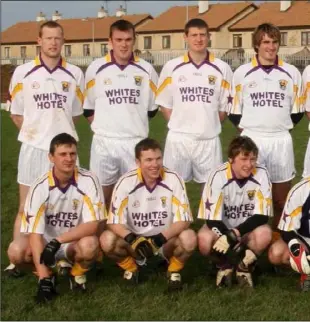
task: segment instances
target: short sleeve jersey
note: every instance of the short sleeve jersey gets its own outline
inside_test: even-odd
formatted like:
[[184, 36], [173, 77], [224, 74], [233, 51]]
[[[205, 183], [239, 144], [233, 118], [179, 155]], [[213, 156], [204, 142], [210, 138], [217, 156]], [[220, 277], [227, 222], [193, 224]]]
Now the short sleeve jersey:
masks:
[[310, 177], [304, 179], [295, 185], [290, 191], [287, 197], [286, 203], [279, 223], [278, 228], [283, 231], [294, 231], [305, 238], [310, 246]]
[[112, 51], [104, 57], [96, 60], [89, 65], [85, 76], [86, 88], [84, 106], [84, 110], [94, 110], [94, 119], [91, 126], [94, 133], [101, 136], [113, 138], [142, 138], [147, 137], [149, 128], [148, 121], [148, 111], [156, 110], [155, 100], [156, 86], [158, 79], [157, 73], [149, 63], [138, 57], [133, 56], [128, 64], [123, 66], [117, 64]]
[[[302, 75], [303, 86], [304, 92], [303, 100], [304, 106], [305, 111], [310, 113], [310, 65], [306, 67]], [[309, 131], [310, 129], [310, 122], [309, 124]]]
[[233, 92], [233, 102], [230, 113], [242, 115], [240, 123], [241, 128], [263, 133], [272, 133], [286, 131], [293, 128], [293, 124], [291, 118], [291, 114], [303, 112], [303, 107], [301, 103], [302, 91], [302, 86], [301, 75], [295, 66], [286, 63], [279, 59], [276, 60], [275, 65], [268, 69], [261, 65], [257, 56], [249, 63], [241, 66], [234, 71], [232, 88]]
[[22, 127], [19, 133], [18, 140], [34, 147], [48, 151], [51, 140], [58, 134], [64, 132], [69, 134], [78, 139], [72, 117], [83, 114], [82, 103], [83, 105], [84, 77], [80, 68], [68, 63], [64, 59], [60, 59], [59, 63], [53, 70], [49, 70], [40, 57], [36, 57], [36, 59], [30, 62], [16, 68], [12, 77], [9, 89], [10, 98], [9, 103], [11, 114], [22, 115], [23, 119]]
[[234, 228], [255, 214], [262, 215], [271, 216], [271, 183], [266, 168], [259, 166], [255, 168], [249, 178], [240, 180], [235, 177], [230, 163], [227, 162], [212, 172], [211, 172], [205, 185], [199, 209], [198, 218], [208, 220], [217, 220], [222, 221], [229, 228]]
[[219, 111], [228, 112], [231, 101], [230, 90], [232, 78], [232, 71], [228, 64], [219, 59], [215, 58], [211, 53], [207, 52], [206, 58], [200, 65], [196, 65], [192, 60], [189, 54], [173, 59], [165, 64], [159, 78], [158, 88], [156, 98], [156, 104], [168, 109], [172, 109], [172, 113], [168, 125], [169, 130], [173, 132], [192, 135], [196, 139], [209, 139], [218, 135], [221, 131], [221, 123], [219, 117]]
[[89, 171], [76, 167], [74, 175], [68, 185], [64, 188], [60, 188], [58, 181], [51, 170], [36, 181], [31, 187], [27, 196], [21, 227], [21, 232], [42, 234], [47, 242], [66, 232], [82, 223], [105, 219], [104, 200], [101, 187], [96, 176]]
[[107, 224], [123, 224], [128, 229], [136, 234], [146, 236], [151, 236], [161, 232], [175, 222], [184, 221], [192, 222], [192, 217], [185, 187], [183, 180], [174, 172], [163, 167], [161, 174], [154, 188], [149, 189], [144, 182], [140, 168], [127, 173], [121, 177], [116, 185], [113, 193], [109, 215]]

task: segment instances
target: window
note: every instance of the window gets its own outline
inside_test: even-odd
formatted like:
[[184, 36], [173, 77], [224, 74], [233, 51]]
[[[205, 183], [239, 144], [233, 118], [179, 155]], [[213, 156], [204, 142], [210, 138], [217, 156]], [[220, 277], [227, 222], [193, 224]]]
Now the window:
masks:
[[105, 56], [108, 52], [109, 50], [108, 49], [108, 45], [106, 44], [101, 44], [101, 56]]
[[65, 45], [65, 55], [66, 57], [70, 57], [71, 55], [71, 45]]
[[309, 46], [310, 44], [310, 32], [302, 32], [301, 35], [301, 45], [304, 46]]
[[240, 34], [234, 34], [233, 37], [233, 46], [234, 48], [238, 48], [242, 47], [242, 35]]
[[25, 58], [26, 56], [26, 46], [21, 46], [20, 49], [20, 54], [22, 58]]
[[88, 44], [84, 44], [83, 47], [83, 56], [90, 56], [90, 45]]
[[165, 49], [169, 49], [170, 47], [170, 36], [163, 36], [162, 39], [162, 48]]
[[5, 47], [4, 50], [4, 54], [5, 58], [10, 58], [10, 47]]
[[40, 53], [40, 49], [41, 47], [40, 46], [36, 46], [36, 55], [38, 56]]
[[281, 32], [281, 35], [280, 46], [287, 46], [287, 32]]
[[152, 47], [152, 38], [151, 36], [147, 36], [145, 37], [144, 38], [144, 49], [151, 49]]

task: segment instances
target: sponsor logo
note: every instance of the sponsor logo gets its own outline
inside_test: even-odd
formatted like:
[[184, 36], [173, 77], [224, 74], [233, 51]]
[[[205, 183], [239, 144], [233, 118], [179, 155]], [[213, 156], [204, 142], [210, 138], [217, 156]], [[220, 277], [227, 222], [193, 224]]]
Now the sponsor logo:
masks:
[[185, 82], [187, 80], [185, 76], [184, 75], [180, 75], [182, 76], [179, 76], [178, 82]]
[[62, 83], [61, 81], [62, 86], [62, 90], [65, 92], [69, 92], [70, 83], [68, 82], [63, 81]]
[[140, 202], [137, 200], [133, 202], [132, 207], [135, 208], [139, 207], [140, 206]]
[[210, 85], [215, 85], [217, 78], [216, 76], [212, 75], [208, 75], [209, 86]]
[[279, 85], [281, 90], [286, 90], [286, 89], [288, 82], [289, 81], [283, 80], [279, 80]]
[[40, 88], [40, 84], [36, 81], [34, 81], [31, 86], [33, 88], [31, 89], [36, 89]]
[[141, 86], [143, 78], [144, 77], [138, 76], [134, 76], [135, 83], [137, 86]]
[[255, 195], [255, 190], [250, 190], [248, 191], [247, 192], [247, 193], [249, 200], [253, 200]]
[[109, 78], [105, 78], [103, 81], [104, 85], [111, 85], [112, 83], [111, 79]]

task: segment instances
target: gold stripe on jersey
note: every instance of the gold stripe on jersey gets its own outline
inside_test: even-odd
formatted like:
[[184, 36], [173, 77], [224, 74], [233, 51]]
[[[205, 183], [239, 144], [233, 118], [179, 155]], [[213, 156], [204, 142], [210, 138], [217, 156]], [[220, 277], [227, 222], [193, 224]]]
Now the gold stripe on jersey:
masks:
[[278, 59], [278, 64], [279, 66], [283, 66], [284, 63], [282, 59]]
[[76, 183], [78, 179], [78, 174], [79, 176], [78, 172], [79, 170], [77, 166], [76, 165], [74, 172], [74, 178]]
[[259, 189], [257, 192], [257, 197], [259, 201], [259, 208], [260, 214], [264, 214], [263, 209], [264, 197], [261, 191]]
[[[298, 215], [302, 212], [302, 206], [300, 206], [298, 207], [288, 215], [292, 218]], [[289, 225], [288, 229], [289, 230], [287, 231], [292, 230], [293, 221], [292, 219]]]
[[38, 212], [35, 217], [35, 221], [33, 227], [32, 232], [35, 233], [41, 217], [45, 210], [46, 207], [44, 202], [40, 207], [38, 211]]
[[163, 91], [166, 86], [172, 83], [172, 79], [171, 77], [167, 77], [159, 87], [157, 90], [156, 95], [157, 96]]
[[53, 176], [52, 170], [51, 169], [48, 173], [48, 182], [50, 187], [51, 187], [55, 186], [55, 182]]
[[251, 63], [253, 67], [257, 67], [258, 66], [258, 62], [256, 58], [257, 57], [254, 57], [251, 62]]
[[228, 181], [229, 180], [233, 178], [232, 173], [231, 165], [232, 164], [228, 163], [226, 171], [226, 176]]
[[93, 79], [89, 81], [86, 85], [86, 90], [87, 90], [94, 86], [95, 84], [95, 79]]
[[216, 204], [215, 210], [214, 213], [214, 220], [218, 219], [219, 218], [219, 214], [221, 214], [221, 208], [223, 200], [223, 194], [221, 191], [221, 193]]
[[18, 83], [14, 88], [11, 94], [11, 99], [13, 100], [15, 98], [16, 94], [22, 90], [23, 90], [23, 85], [22, 83]]
[[149, 80], [149, 85], [153, 93], [156, 95], [157, 89], [157, 88], [153, 81], [151, 80]]
[[37, 66], [41, 65], [41, 62], [39, 56], [36, 56], [35, 59], [35, 65]]
[[61, 60], [62, 62], [61, 63], [62, 67], [66, 68], [67, 62], [66, 64], [66, 60], [62, 58]]
[[109, 53], [105, 56], [103, 57], [105, 58], [107, 63], [111, 62], [112, 60], [110, 53]]
[[180, 207], [182, 207], [182, 205], [180, 201], [174, 196], [172, 196], [172, 204], [176, 205], [178, 208], [177, 213], [176, 211], [176, 216], [178, 221], [181, 221]]
[[119, 218], [119, 223], [122, 223], [123, 213], [124, 209], [127, 207], [128, 203], [128, 197], [126, 197], [122, 202], [118, 211], [117, 215]]
[[84, 194], [83, 199], [85, 203], [88, 207], [92, 217], [95, 222], [97, 219], [95, 211], [92, 203], [90, 199], [86, 194], [85, 196]]
[[223, 79], [221, 85], [222, 88], [227, 89], [229, 90], [230, 88], [230, 83]]
[[83, 104], [84, 98], [83, 93], [82, 93], [80, 88], [78, 85], [76, 88], [76, 94], [81, 103]]
[[186, 53], [183, 58], [183, 62], [186, 63], [188, 63], [190, 60], [188, 54], [189, 53]]
[[209, 53], [209, 60], [210, 62], [214, 62], [215, 58], [214, 54], [213, 53]]
[[26, 228], [27, 224], [26, 215], [24, 211], [22, 214], [22, 222], [24, 229]]

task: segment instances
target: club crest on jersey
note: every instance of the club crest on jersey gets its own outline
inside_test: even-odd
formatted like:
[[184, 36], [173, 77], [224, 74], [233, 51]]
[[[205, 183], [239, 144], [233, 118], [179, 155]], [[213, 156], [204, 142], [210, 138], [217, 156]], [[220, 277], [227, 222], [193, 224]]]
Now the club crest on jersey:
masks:
[[166, 201], [167, 203], [167, 197], [161, 197], [160, 200], [161, 198], [162, 207], [165, 208], [166, 208], [167, 204]]
[[73, 199], [72, 204], [72, 208], [75, 212], [76, 211], [79, 205], [80, 201], [77, 199]]
[[133, 202], [132, 207], [134, 208], [138, 208], [140, 206], [140, 202], [137, 200]]
[[134, 76], [135, 83], [137, 86], [141, 86], [143, 77], [139, 76]]
[[208, 75], [209, 85], [215, 85], [217, 77], [212, 75]]
[[103, 82], [105, 86], [106, 85], [111, 85], [112, 83], [111, 79], [109, 78], [105, 78]]
[[281, 90], [286, 90], [286, 88], [288, 81], [281, 79], [283, 80], [279, 80], [279, 85]]
[[255, 195], [255, 190], [250, 190], [248, 191], [247, 192], [247, 193], [249, 200], [253, 200]]
[[63, 81], [62, 84], [62, 90], [65, 92], [69, 92], [70, 83], [68, 82]]
[[33, 88], [31, 89], [36, 89], [40, 88], [40, 84], [36, 81], [34, 81], [31, 86]]

